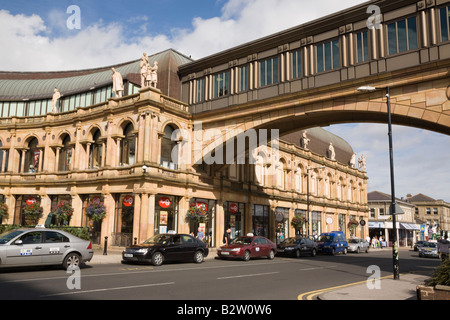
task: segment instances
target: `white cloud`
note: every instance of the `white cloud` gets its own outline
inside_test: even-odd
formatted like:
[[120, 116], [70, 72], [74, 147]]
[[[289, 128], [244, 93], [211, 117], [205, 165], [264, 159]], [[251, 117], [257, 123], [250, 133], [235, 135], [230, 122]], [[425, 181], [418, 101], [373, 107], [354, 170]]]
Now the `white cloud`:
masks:
[[[285, 29], [342, 9], [342, 2], [323, 0], [319, 7], [316, 2], [292, 0], [230, 0], [224, 3], [221, 16], [208, 19], [197, 17], [192, 19], [192, 29], [172, 29], [170, 34], [154, 34], [148, 36], [146, 31], [148, 19], [144, 12], [139, 12], [136, 16], [125, 19], [123, 23], [118, 22], [106, 24], [100, 20], [90, 25], [82, 25], [81, 30], [69, 30], [65, 27], [68, 16], [63, 10], [50, 10], [45, 21], [37, 15], [28, 16], [11, 14], [5, 10], [0, 10], [0, 39], [9, 49], [0, 51], [0, 70], [25, 71], [38, 71], [79, 69], [103, 66], [139, 58], [141, 52], [154, 53], [172, 48], [197, 59]], [[124, 23], [130, 23], [135, 25], [140, 22], [138, 29], [141, 35], [135, 31], [131, 32]], [[364, 1], [359, 0], [347, 0], [345, 4], [346, 8]]]

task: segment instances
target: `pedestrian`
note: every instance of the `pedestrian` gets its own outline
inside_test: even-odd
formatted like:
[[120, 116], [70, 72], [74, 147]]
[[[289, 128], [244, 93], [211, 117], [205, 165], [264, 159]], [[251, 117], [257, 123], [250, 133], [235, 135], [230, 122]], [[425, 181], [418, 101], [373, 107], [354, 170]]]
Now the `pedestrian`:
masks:
[[448, 236], [447, 233], [444, 237], [444, 239], [441, 239], [438, 243], [438, 253], [440, 253], [441, 259], [443, 261], [447, 259], [449, 259], [450, 243], [449, 239], [448, 241]]
[[232, 229], [228, 228], [225, 233], [223, 238], [223, 242], [225, 245], [229, 245], [231, 242], [231, 230]]
[[204, 241], [203, 240], [205, 236], [205, 235], [200, 227], [198, 229], [197, 237], [200, 241]]

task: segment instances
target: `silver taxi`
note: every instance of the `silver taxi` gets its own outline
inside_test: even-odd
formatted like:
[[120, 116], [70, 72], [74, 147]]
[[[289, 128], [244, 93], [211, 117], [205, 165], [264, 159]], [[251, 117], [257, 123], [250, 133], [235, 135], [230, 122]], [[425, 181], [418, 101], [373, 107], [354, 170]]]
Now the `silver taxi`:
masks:
[[84, 240], [64, 231], [38, 227], [34, 229], [18, 229], [7, 232], [0, 235], [0, 268], [5, 267], [27, 266], [48, 265], [62, 265], [66, 270], [75, 267], [80, 267], [82, 264], [91, 260], [93, 256], [93, 251], [91, 241]]

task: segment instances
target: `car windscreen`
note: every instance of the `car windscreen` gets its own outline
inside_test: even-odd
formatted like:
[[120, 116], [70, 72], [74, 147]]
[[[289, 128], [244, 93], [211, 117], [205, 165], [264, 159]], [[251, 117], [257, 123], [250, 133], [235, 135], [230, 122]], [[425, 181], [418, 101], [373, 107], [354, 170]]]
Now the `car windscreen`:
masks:
[[150, 238], [145, 241], [144, 240], [144, 244], [164, 244], [171, 240], [171, 236], [169, 235], [156, 235]]
[[359, 243], [359, 240], [357, 239], [348, 239], [348, 243]]
[[333, 237], [329, 235], [323, 235], [319, 237], [318, 242], [331, 242], [333, 239]]
[[6, 232], [0, 235], [0, 244], [4, 244], [8, 242], [14, 238], [24, 232], [20, 230], [14, 230], [12, 231]]
[[283, 244], [292, 244], [290, 245], [296, 244], [297, 240], [298, 241], [302, 239], [290, 238], [285, 239], [282, 243]]
[[233, 244], [242, 244], [247, 245], [251, 244], [253, 238], [249, 237], [239, 237], [235, 239], [230, 243]]
[[432, 242], [427, 242], [429, 243], [425, 243], [424, 246], [425, 247], [436, 248], [437, 246], [437, 244]]

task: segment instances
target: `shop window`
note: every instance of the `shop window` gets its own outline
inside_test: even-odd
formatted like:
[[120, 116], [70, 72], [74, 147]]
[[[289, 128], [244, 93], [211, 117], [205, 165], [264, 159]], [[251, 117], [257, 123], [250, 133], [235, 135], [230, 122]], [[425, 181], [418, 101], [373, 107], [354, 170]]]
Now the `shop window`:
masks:
[[278, 57], [273, 57], [259, 62], [260, 80], [260, 86], [266, 86], [278, 83], [279, 79]]
[[317, 71], [318, 73], [335, 69], [340, 68], [340, 50], [339, 39], [334, 40], [323, 43], [316, 45], [316, 51]]
[[388, 54], [390, 55], [399, 53], [418, 48], [417, 21], [416, 17], [409, 17], [411, 18], [404, 19], [391, 23], [387, 24], [388, 48]]
[[269, 206], [261, 205], [253, 205], [252, 210], [252, 231], [254, 235], [268, 237], [269, 235]]
[[227, 201], [229, 202], [225, 202], [224, 208], [225, 214], [225, 229], [230, 228], [231, 230], [231, 239], [234, 239], [240, 236], [244, 235], [245, 205], [244, 203], [233, 202]]
[[155, 198], [155, 217], [154, 226], [155, 234], [161, 234], [166, 233], [169, 231], [173, 231], [177, 232], [178, 222], [178, 206], [179, 198], [174, 196], [166, 195], [157, 195]]
[[213, 77], [213, 98], [216, 98], [228, 95], [229, 93], [230, 84], [230, 80], [229, 71], [228, 71], [217, 74], [216, 73]]

